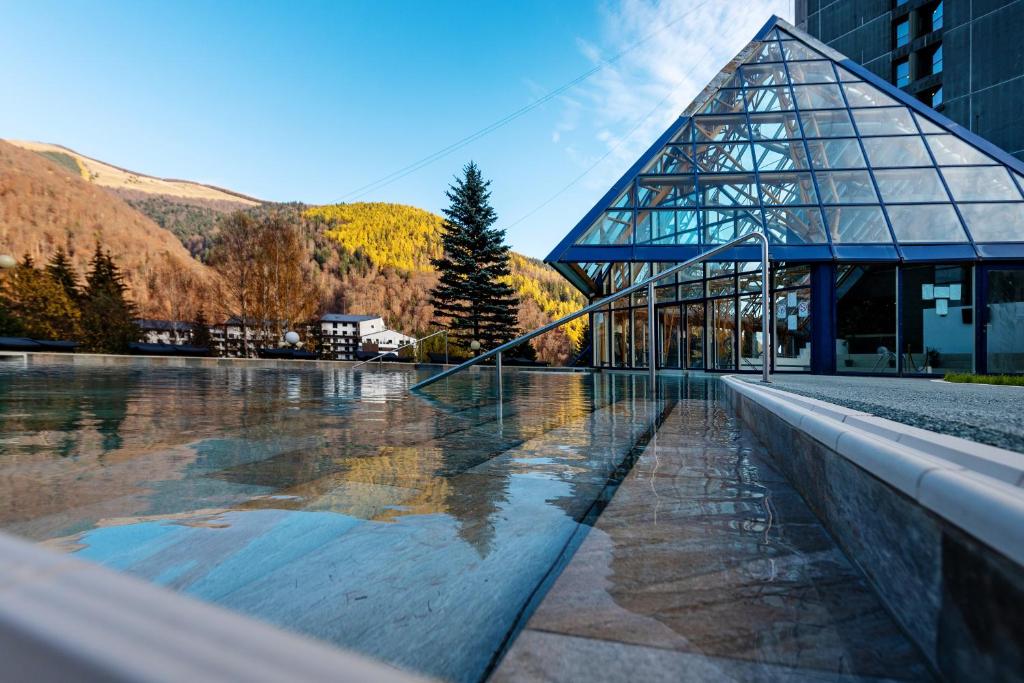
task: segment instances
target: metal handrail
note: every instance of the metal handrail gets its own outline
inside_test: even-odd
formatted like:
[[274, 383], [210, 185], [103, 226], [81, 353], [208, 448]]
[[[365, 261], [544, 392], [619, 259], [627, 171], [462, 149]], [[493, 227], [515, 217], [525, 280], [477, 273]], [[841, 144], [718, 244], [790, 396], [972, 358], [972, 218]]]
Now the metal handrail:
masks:
[[352, 370], [365, 364], [380, 360], [385, 357], [391, 354], [396, 354], [409, 346], [417, 347], [422, 342], [440, 334], [445, 334], [445, 365], [448, 361], [447, 340], [447, 329], [443, 329], [416, 340], [410, 344], [402, 346], [395, 350], [384, 352], [370, 359], [362, 361], [352, 366]]
[[690, 266], [707, 260], [721, 253], [751, 240], [758, 240], [761, 245], [762, 285], [762, 331], [763, 337], [762, 352], [764, 357], [762, 381], [766, 383], [770, 382], [770, 356], [771, 342], [770, 315], [768, 302], [770, 297], [769, 282], [770, 267], [767, 237], [762, 233], [754, 232], [714, 247], [699, 255], [588, 305], [576, 311], [446, 370], [425, 379], [412, 386], [410, 390], [418, 390], [492, 357], [496, 357], [497, 387], [500, 396], [502, 386], [501, 373], [502, 367], [501, 354], [523, 343], [616, 301], [647, 287], [648, 309], [648, 362], [652, 392], [656, 378], [656, 325], [654, 317], [654, 283]]

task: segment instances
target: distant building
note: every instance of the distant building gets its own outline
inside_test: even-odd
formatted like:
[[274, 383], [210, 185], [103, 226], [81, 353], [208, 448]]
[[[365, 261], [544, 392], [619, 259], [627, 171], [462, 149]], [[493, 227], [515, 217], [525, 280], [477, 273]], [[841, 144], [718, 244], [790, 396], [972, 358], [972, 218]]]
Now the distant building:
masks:
[[180, 321], [171, 321], [151, 319], [139, 319], [135, 321], [143, 334], [143, 342], [151, 344], [178, 345], [187, 345], [191, 343], [192, 333], [192, 327], [191, 323]]
[[318, 337], [318, 354], [321, 358], [333, 360], [356, 360], [358, 351], [362, 350], [383, 352], [395, 350], [415, 342], [415, 338], [387, 328], [381, 316], [326, 313], [313, 324]]
[[223, 357], [256, 357], [258, 349], [266, 347], [280, 347], [285, 344], [284, 339], [279, 337], [272, 340], [264, 330], [267, 326], [254, 319], [243, 319], [237, 316], [232, 316], [222, 323], [210, 326], [211, 337], [214, 354]]
[[1020, 104], [1024, 99], [1024, 50], [1020, 49], [1019, 30], [1024, 24], [1024, 2], [1011, 0], [795, 0], [795, 14], [798, 27], [930, 107], [1024, 161], [1024, 126], [1020, 126]]

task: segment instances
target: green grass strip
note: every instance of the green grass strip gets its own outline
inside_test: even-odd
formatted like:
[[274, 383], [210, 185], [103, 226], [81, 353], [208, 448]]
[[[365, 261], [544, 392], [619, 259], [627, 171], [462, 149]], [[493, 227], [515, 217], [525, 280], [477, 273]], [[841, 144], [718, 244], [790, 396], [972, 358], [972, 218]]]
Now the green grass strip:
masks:
[[970, 383], [1015, 386], [1024, 386], [1024, 375], [983, 375], [963, 373], [946, 374], [944, 379], [948, 382], [959, 383]]

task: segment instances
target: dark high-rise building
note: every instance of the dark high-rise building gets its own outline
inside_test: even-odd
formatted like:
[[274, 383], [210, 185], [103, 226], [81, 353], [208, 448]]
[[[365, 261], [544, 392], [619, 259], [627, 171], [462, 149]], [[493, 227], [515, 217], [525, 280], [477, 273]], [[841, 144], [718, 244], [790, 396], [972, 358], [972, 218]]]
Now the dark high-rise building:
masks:
[[1024, 160], [1024, 43], [1021, 39], [1021, 29], [1024, 25], [1024, 0], [795, 0], [796, 23], [802, 29], [953, 120], [1017, 157]]

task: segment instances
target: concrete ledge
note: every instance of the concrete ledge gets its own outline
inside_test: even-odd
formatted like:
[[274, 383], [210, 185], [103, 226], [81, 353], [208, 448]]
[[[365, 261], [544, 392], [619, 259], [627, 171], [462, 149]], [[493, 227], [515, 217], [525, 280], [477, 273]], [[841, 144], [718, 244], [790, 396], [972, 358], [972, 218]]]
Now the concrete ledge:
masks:
[[1024, 567], [1024, 455], [946, 435], [937, 434], [817, 400], [753, 384], [730, 376], [723, 379], [731, 389], [773, 412], [814, 439], [916, 501], [926, 508]]
[[773, 460], [872, 584], [888, 609], [944, 680], [1024, 680], [1024, 641], [1020, 636], [1024, 623], [1024, 489], [1020, 485], [1024, 455], [908, 426], [732, 377], [725, 377], [726, 398], [738, 415], [766, 445]]
[[0, 653], [4, 680], [59, 681], [366, 681], [385, 683], [410, 683], [425, 680], [391, 667], [114, 572], [0, 533]]

